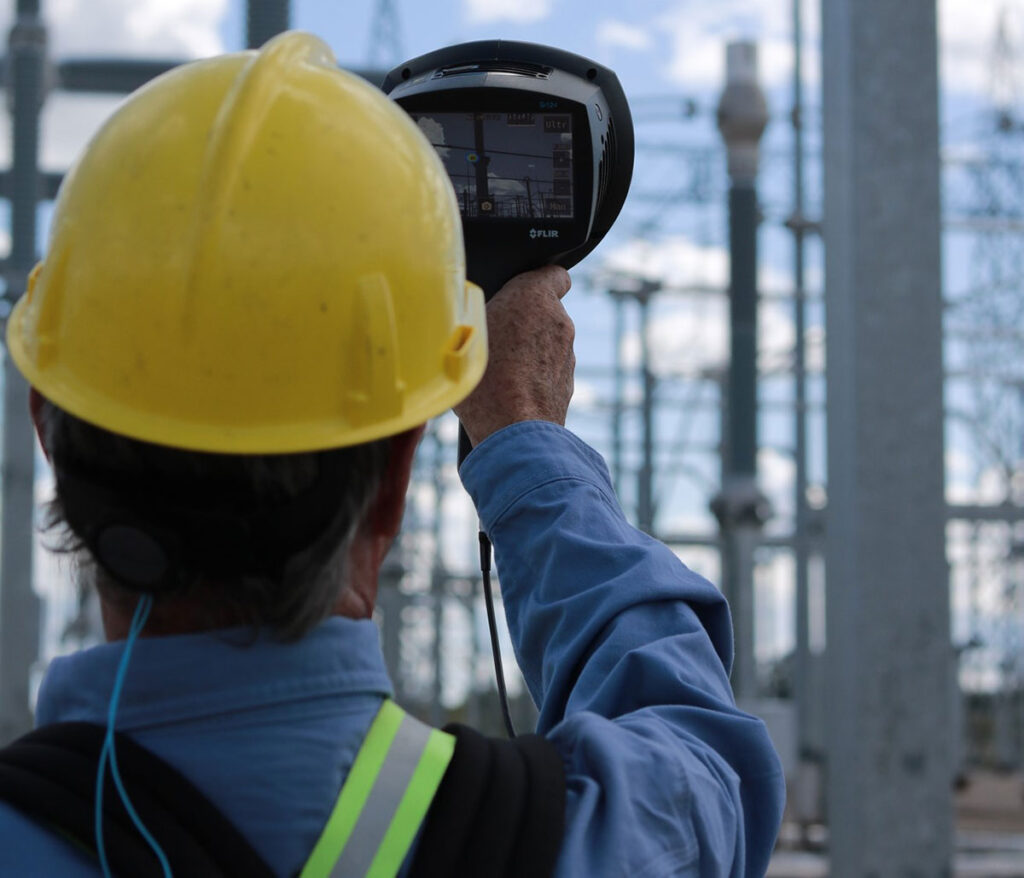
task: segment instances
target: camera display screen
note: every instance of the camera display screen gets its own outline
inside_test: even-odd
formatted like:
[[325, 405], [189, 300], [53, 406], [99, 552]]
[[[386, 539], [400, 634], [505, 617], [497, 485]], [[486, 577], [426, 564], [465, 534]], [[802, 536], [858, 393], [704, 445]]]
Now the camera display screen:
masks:
[[566, 113], [503, 112], [414, 112], [411, 116], [438, 152], [453, 183], [463, 218], [475, 219], [573, 219], [572, 116]]

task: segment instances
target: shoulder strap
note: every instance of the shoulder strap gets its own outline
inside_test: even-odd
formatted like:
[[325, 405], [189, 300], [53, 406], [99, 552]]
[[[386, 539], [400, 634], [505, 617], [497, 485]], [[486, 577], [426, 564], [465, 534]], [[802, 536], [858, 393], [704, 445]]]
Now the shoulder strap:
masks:
[[[269, 878], [273, 873], [242, 835], [198, 789], [174, 768], [123, 734], [115, 734], [120, 773], [139, 816], [161, 844], [176, 875], [240, 875]], [[0, 750], [0, 798], [94, 855], [95, 845], [93, 825], [96, 770], [105, 730], [90, 723], [60, 723], [38, 729]], [[158, 862], [131, 823], [108, 775], [104, 792], [104, 826], [107, 851], [115, 874], [138, 876], [163, 876]]]
[[456, 740], [453, 736], [424, 724], [407, 714], [392, 701], [386, 700], [382, 705], [359, 751], [323, 832], [301, 874], [301, 878], [336, 878], [358, 876], [369, 878], [394, 878], [415, 838], [452, 757]]
[[538, 735], [522, 735], [513, 740], [490, 738], [461, 724], [445, 727], [457, 738], [454, 758], [430, 808], [409, 878], [443, 878], [484, 875], [494, 878], [547, 878], [554, 873], [564, 833], [565, 807], [565, 775], [561, 756], [552, 743]]

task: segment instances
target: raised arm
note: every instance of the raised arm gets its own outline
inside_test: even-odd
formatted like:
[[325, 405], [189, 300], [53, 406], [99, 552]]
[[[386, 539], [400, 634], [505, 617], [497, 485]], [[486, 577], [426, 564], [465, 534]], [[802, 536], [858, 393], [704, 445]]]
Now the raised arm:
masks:
[[632, 528], [621, 513], [601, 457], [561, 426], [572, 390], [572, 327], [559, 299], [567, 288], [564, 271], [549, 268], [516, 278], [489, 305], [492, 360], [483, 383], [458, 411], [477, 447], [463, 465], [462, 475], [495, 547], [506, 613], [517, 657], [540, 712], [539, 731], [549, 736], [563, 753], [568, 783], [567, 831], [559, 867], [562, 875], [763, 875], [778, 827], [783, 800], [781, 767], [761, 722], [736, 709], [727, 679], [733, 644], [728, 610], [719, 592], [680, 562], [670, 549]]

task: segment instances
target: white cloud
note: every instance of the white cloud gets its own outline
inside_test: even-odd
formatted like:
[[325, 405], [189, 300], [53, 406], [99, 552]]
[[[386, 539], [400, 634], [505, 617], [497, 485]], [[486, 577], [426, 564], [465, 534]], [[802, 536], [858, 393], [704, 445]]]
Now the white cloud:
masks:
[[[767, 88], [787, 82], [793, 73], [791, 3], [765, 0], [722, 0], [712, 5], [691, 0], [680, 0], [656, 22], [668, 36], [673, 49], [666, 75], [684, 88], [720, 87], [724, 77], [724, 43], [737, 39], [753, 39], [759, 43], [761, 77]], [[947, 92], [981, 94], [1001, 100], [1024, 100], [1024, 0], [938, 0], [938, 15], [942, 85]], [[805, 79], [811, 84], [820, 79], [820, 35], [819, 3], [804, 3], [805, 55]], [[994, 51], [1000, 14], [1005, 13], [1006, 36], [1016, 58], [999, 77], [995, 77]]]
[[1008, 501], [1008, 485], [1005, 472], [1000, 467], [990, 466], [979, 469], [977, 461], [964, 452], [954, 452], [948, 451], [946, 457], [946, 500], [951, 503], [995, 505]]
[[[49, 27], [49, 55], [54, 59], [76, 56], [152, 57], [189, 59], [214, 54], [225, 50], [219, 34], [219, 25], [227, 9], [227, 0], [50, 0], [43, 10]], [[41, 116], [40, 164], [47, 170], [66, 170], [93, 134], [123, 98], [107, 94], [72, 94], [57, 90], [48, 94]], [[0, 167], [10, 163], [9, 114], [0, 112]], [[10, 27], [8, 3], [0, 7], [0, 31]]]
[[450, 149], [440, 145], [446, 143], [446, 133], [443, 125], [435, 119], [427, 116], [422, 116], [417, 121], [417, 125], [423, 133], [435, 148], [440, 158], [447, 159], [450, 153]]
[[946, 479], [945, 490], [947, 502], [954, 503], [974, 503], [976, 496], [976, 486], [978, 470], [978, 462], [972, 455], [961, 449], [947, 447], [945, 454], [945, 469]]
[[[944, 88], [949, 91], [979, 93], [1001, 100], [1011, 97], [1024, 98], [1021, 89], [1023, 82], [1021, 60], [1024, 49], [1024, 2], [1020, 0], [939, 0], [939, 27], [942, 44], [941, 68]], [[1010, 46], [1016, 50], [1017, 60], [1005, 72], [1004, 82], [998, 82], [995, 73], [994, 54], [1000, 15], [1004, 10], [1005, 14], [1006, 33]], [[1007, 87], [1016, 84], [1016, 96], [1006, 94]]]
[[[725, 43], [735, 40], [755, 40], [759, 45], [759, 66], [762, 82], [768, 87], [786, 82], [791, 77], [793, 60], [791, 8], [789, 3], [765, 0], [724, 0], [711, 4], [690, 0], [681, 0], [657, 20], [657, 27], [669, 36], [672, 52], [666, 72], [669, 79], [688, 90], [705, 87], [720, 87], [724, 81]], [[817, 3], [804, 3], [804, 55], [805, 79], [810, 82], [817, 81], [820, 54], [817, 47], [820, 32]]]
[[506, 21], [521, 23], [531, 23], [541, 21], [550, 15], [552, 7], [552, 0], [465, 0], [465, 10], [470, 23], [479, 24]]
[[[728, 355], [728, 301], [725, 293], [728, 283], [728, 253], [724, 247], [697, 245], [685, 237], [675, 236], [656, 242], [634, 239], [610, 251], [602, 267], [602, 283], [612, 288], [616, 286], [615, 278], [639, 278], [658, 281], [666, 287], [690, 292], [675, 296], [670, 292], [658, 300], [657, 309], [649, 330], [653, 369], [662, 374], [698, 376], [724, 368]], [[761, 368], [768, 371], [789, 368], [795, 336], [788, 304], [765, 298], [759, 312], [759, 357]], [[758, 285], [762, 291], [783, 291], [789, 288], [788, 276], [768, 266], [761, 266]], [[634, 367], [639, 363], [641, 344], [635, 331], [624, 338], [623, 362]], [[819, 365], [822, 358], [820, 331], [814, 339], [808, 332], [809, 360]]]
[[788, 518], [792, 516], [795, 505], [793, 491], [795, 480], [795, 462], [792, 456], [786, 455], [774, 448], [762, 447], [757, 453], [758, 482], [761, 489], [770, 500], [776, 517]]
[[[71, 94], [64, 92], [53, 92], [46, 101], [41, 117], [41, 142], [40, 165], [47, 170], [66, 170], [78, 155], [92, 136], [124, 98], [114, 95], [82, 94]], [[9, 124], [5, 116], [3, 125]]]
[[591, 382], [581, 378], [576, 377], [574, 384], [574, 391], [572, 401], [572, 405], [576, 411], [595, 407], [601, 400], [601, 394], [597, 387]]
[[[707, 294], [682, 297], [675, 300], [667, 297], [658, 308], [649, 328], [649, 338], [652, 367], [657, 374], [696, 377], [714, 375], [726, 367], [729, 353], [728, 300], [724, 295]], [[794, 340], [794, 327], [787, 308], [780, 303], [763, 300], [759, 313], [758, 331], [760, 368], [764, 372], [777, 372], [791, 369]], [[622, 360], [628, 367], [636, 367], [640, 360], [641, 343], [639, 333], [633, 332], [626, 335], [623, 341]], [[808, 357], [809, 361], [821, 361], [820, 346]], [[821, 332], [813, 339], [808, 332], [808, 345], [820, 339]]]
[[722, 246], [700, 246], [684, 236], [677, 235], [654, 242], [644, 239], [634, 238], [607, 252], [601, 270], [611, 276], [621, 275], [659, 281], [667, 286], [704, 286], [723, 289], [728, 282], [728, 253]]
[[651, 35], [647, 29], [639, 26], [618, 20], [607, 19], [600, 22], [597, 28], [595, 39], [598, 44], [605, 47], [615, 47], [638, 51], [642, 51], [649, 48], [652, 43]]
[[[777, 0], [721, 0], [713, 5], [692, 0], [680, 0], [657, 20], [657, 27], [668, 36], [672, 51], [666, 71], [669, 78], [687, 90], [704, 87], [721, 87], [724, 79], [725, 42], [740, 38], [758, 42], [761, 79], [767, 88], [790, 81], [793, 65], [791, 3]], [[938, 0], [942, 85], [947, 92], [981, 94], [1001, 100], [1024, 100], [1024, 0]], [[819, 3], [804, 2], [805, 79], [812, 84], [820, 80], [820, 29]], [[1008, 41], [1018, 58], [1002, 73], [1002, 82], [995, 81], [993, 56], [999, 19], [1004, 10]]]
[[219, 32], [219, 26], [227, 10], [229, 0], [50, 0], [44, 12], [51, 29], [51, 51], [57, 55], [106, 54], [192, 58], [208, 56], [225, 50]]

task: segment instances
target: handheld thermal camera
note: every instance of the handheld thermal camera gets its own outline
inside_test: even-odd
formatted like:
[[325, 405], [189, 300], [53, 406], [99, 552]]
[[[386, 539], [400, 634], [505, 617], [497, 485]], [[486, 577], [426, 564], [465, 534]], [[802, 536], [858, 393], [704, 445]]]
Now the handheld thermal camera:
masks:
[[574, 266], [600, 242], [620, 212], [631, 182], [634, 154], [633, 124], [623, 89], [613, 71], [584, 57], [543, 45], [506, 41], [480, 41], [443, 48], [406, 62], [387, 74], [381, 89], [406, 110], [435, 147], [453, 183], [462, 216], [469, 279], [482, 287], [488, 299], [513, 275], [548, 264]]

